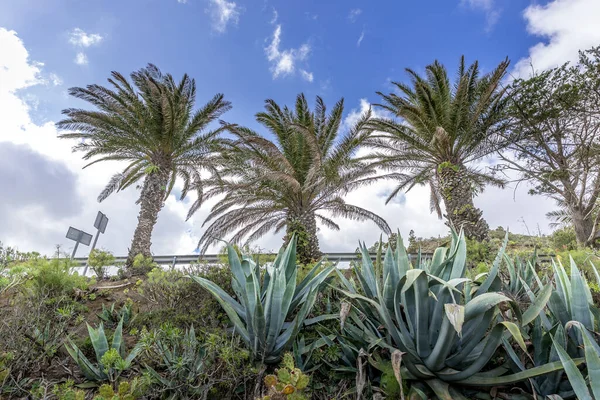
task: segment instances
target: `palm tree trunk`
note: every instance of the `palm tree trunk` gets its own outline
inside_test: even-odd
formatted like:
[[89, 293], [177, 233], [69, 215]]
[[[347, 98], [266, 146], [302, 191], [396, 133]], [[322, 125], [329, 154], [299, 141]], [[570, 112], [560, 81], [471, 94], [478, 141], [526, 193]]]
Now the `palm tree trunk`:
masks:
[[489, 228], [488, 224], [482, 217], [482, 211], [475, 207], [473, 201], [473, 191], [470, 182], [466, 178], [461, 168], [454, 165], [440, 167], [438, 171], [438, 182], [446, 210], [446, 216], [451, 224], [457, 229], [463, 229], [467, 237], [480, 241], [488, 239]]
[[301, 215], [289, 215], [286, 230], [286, 234], [284, 238], [284, 246], [288, 243], [293, 234], [296, 234], [297, 240], [297, 259], [300, 263], [305, 264], [315, 261], [321, 256], [317, 234], [316, 219], [314, 213], [305, 213]]
[[136, 255], [141, 254], [146, 257], [151, 257], [151, 238], [153, 229], [157, 221], [158, 215], [164, 204], [164, 195], [169, 176], [168, 173], [161, 171], [149, 174], [145, 177], [144, 182], [140, 196], [140, 209], [138, 217], [138, 224], [135, 230], [132, 242], [130, 247], [126, 264], [127, 269], [132, 272], [133, 262]]

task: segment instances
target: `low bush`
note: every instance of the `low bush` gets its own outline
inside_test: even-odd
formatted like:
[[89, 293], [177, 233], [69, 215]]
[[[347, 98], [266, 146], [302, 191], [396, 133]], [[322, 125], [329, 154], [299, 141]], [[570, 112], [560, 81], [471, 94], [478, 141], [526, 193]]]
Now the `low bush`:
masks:
[[97, 279], [101, 280], [106, 278], [107, 266], [115, 266], [115, 257], [111, 252], [103, 250], [95, 249], [89, 254], [88, 261], [88, 265], [95, 274]]
[[27, 275], [25, 269], [21, 266], [8, 267], [4, 267], [0, 266], [0, 295], [4, 294], [11, 290], [14, 290], [27, 280]]
[[31, 294], [38, 297], [42, 297], [55, 298], [63, 296], [74, 296], [76, 289], [85, 290], [88, 288], [90, 283], [87, 278], [81, 276], [76, 272], [71, 273], [71, 264], [68, 260], [52, 259], [36, 259], [27, 262], [24, 266], [26, 273], [29, 278], [27, 287], [31, 289]]
[[159, 267], [157, 267], [148, 272], [146, 279], [138, 286], [138, 293], [144, 297], [156, 306], [160, 308], [180, 308], [197, 294], [193, 287], [191, 280], [186, 277], [185, 274], [177, 270], [165, 270]]
[[554, 248], [558, 251], [568, 251], [577, 249], [577, 244], [575, 232], [572, 227], [566, 227], [555, 230], [550, 236], [551, 241]]
[[[227, 324], [227, 316], [212, 296], [189, 278], [188, 275], [204, 277], [226, 287], [230, 285], [232, 277], [230, 269], [226, 267], [216, 266], [209, 268], [202, 265], [193, 265], [181, 270], [165, 270], [157, 267], [150, 272], [145, 280], [141, 280], [137, 286], [138, 293], [150, 302], [150, 309], [146, 312], [139, 314], [136, 326], [140, 328], [146, 326], [151, 329], [157, 328], [167, 320], [182, 328], [186, 328], [192, 325], [208, 328], [216, 328]], [[232, 291], [228, 288], [227, 293], [233, 295]]]
[[250, 353], [241, 347], [238, 340], [222, 334], [201, 334], [197, 336], [193, 327], [185, 331], [169, 324], [163, 324], [159, 329], [142, 332], [139, 344], [141, 350], [140, 359], [146, 369], [144, 373], [144, 383], [149, 393], [157, 393], [150, 398], [189, 399], [206, 398], [231, 398], [239, 385], [252, 378], [255, 374], [249, 363]]
[[592, 249], [581, 249], [577, 250], [564, 251], [557, 253], [557, 259], [561, 261], [568, 273], [570, 270], [570, 259], [572, 257], [578, 267], [585, 276], [588, 281], [592, 282], [592, 288], [596, 289], [598, 287], [593, 283], [597, 280], [593, 269], [590, 264], [594, 265], [596, 269], [600, 269], [600, 258]]
[[0, 374], [2, 378], [0, 383], [0, 396], [12, 394], [16, 396], [23, 396], [22, 387], [28, 383], [24, 381], [38, 377], [58, 367], [64, 356], [61, 351], [63, 345], [70, 332], [81, 322], [81, 314], [87, 310], [85, 306], [73, 300], [71, 296], [53, 297], [37, 295], [33, 296], [28, 292], [15, 294], [14, 301], [9, 307], [1, 309], [2, 319], [0, 323]]

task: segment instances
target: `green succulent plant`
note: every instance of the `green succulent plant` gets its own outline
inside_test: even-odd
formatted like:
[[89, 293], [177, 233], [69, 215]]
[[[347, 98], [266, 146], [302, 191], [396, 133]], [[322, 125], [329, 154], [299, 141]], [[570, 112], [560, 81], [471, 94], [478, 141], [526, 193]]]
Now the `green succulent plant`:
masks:
[[294, 236], [287, 247], [280, 250], [274, 262], [265, 266], [264, 275], [261, 280], [261, 267], [247, 256], [240, 259], [233, 245], [227, 245], [228, 260], [233, 274], [232, 288], [240, 302], [235, 300], [216, 284], [204, 278], [192, 276], [192, 278], [212, 294], [224, 309], [233, 324], [234, 332], [239, 335], [251, 350], [255, 359], [268, 363], [277, 363], [285, 351], [291, 347], [314, 304], [321, 285], [336, 267], [332, 266], [321, 269], [321, 262], [317, 263], [300, 283], [296, 284], [297, 267], [296, 260], [296, 240]]
[[[570, 277], [567, 273], [559, 259], [558, 262], [552, 261], [552, 265], [554, 276], [555, 289], [552, 293], [548, 305], [551, 312], [552, 322], [560, 322], [564, 327], [570, 321], [579, 321], [587, 330], [594, 331], [598, 331], [598, 321], [600, 321], [600, 310], [594, 305], [590, 288], [586, 279], [581, 273], [572, 256], [570, 259]], [[572, 330], [570, 335], [576, 342], [577, 346], [584, 346], [583, 339], [581, 334]], [[592, 263], [592, 269], [597, 279], [600, 284], [600, 275]], [[580, 349], [579, 355], [583, 357], [583, 350]]]
[[275, 374], [268, 375], [263, 379], [268, 391], [267, 395], [262, 398], [262, 400], [307, 400], [303, 389], [306, 389], [310, 381], [310, 377], [304, 373], [294, 365], [294, 356], [290, 353], [286, 353], [283, 358], [281, 367], [277, 369]]
[[139, 398], [138, 394], [136, 392], [138, 380], [134, 380], [132, 383], [125, 381], [120, 383], [116, 392], [111, 385], [105, 384], [100, 386], [98, 393], [94, 398], [94, 400], [135, 400]]
[[186, 399], [201, 398], [209, 388], [202, 385], [201, 381], [208, 365], [207, 358], [207, 353], [202, 343], [197, 340], [193, 326], [183, 334], [177, 330], [169, 334], [161, 330], [156, 332], [143, 334], [140, 343], [143, 350], [143, 357], [156, 364], [156, 369], [146, 365], [146, 371], [153, 384], [169, 399]]
[[115, 329], [110, 348], [102, 322], [96, 330], [88, 324], [87, 326], [90, 339], [95, 352], [96, 359], [96, 363], [92, 363], [81, 351], [73, 341], [69, 339], [69, 344], [64, 345], [70, 355], [77, 364], [86, 378], [93, 381], [108, 381], [114, 384], [122, 372], [130, 367], [133, 360], [138, 354], [141, 349], [136, 346], [127, 356], [125, 349], [122, 332], [123, 322], [122, 318]]
[[123, 320], [123, 325], [128, 326], [135, 320], [136, 316], [133, 312], [131, 303], [126, 303], [122, 306], [120, 310], [115, 310], [115, 302], [109, 308], [102, 304], [102, 312], [96, 315], [105, 323], [109, 325], [116, 326], [121, 319]]
[[[598, 318], [598, 310], [591, 300], [591, 293], [588, 283], [572, 258], [570, 264], [570, 276], [566, 271], [561, 262], [552, 261], [553, 280], [537, 292], [539, 297], [547, 297], [548, 312], [538, 314], [527, 332], [531, 339], [531, 363], [524, 362], [527, 358], [520, 357], [508, 343], [503, 343], [507, 353], [513, 363], [513, 370], [524, 371], [532, 367], [537, 367], [550, 363], [561, 363], [564, 369], [545, 375], [535, 377], [527, 382], [531, 390], [542, 396], [551, 396], [589, 398], [584, 396], [587, 390], [584, 383], [587, 370], [589, 385], [600, 381], [592, 378], [600, 368], [597, 358], [600, 353], [597, 341], [590, 333], [596, 330]], [[526, 292], [532, 300], [535, 296], [532, 289], [520, 278]], [[572, 367], [585, 362], [588, 368], [575, 371]], [[541, 286], [541, 282], [536, 276], [537, 284]], [[597, 270], [592, 266], [594, 272], [597, 277]]]
[[[534, 320], [544, 307], [548, 296], [536, 298], [523, 315], [511, 299], [500, 292], [502, 285], [498, 274], [507, 238], [495, 259], [489, 274], [481, 284], [475, 286], [466, 277], [466, 244], [463, 233], [457, 234], [453, 230], [451, 248], [437, 248], [430, 262], [417, 258], [415, 268], [410, 262], [400, 235], [395, 252], [388, 247], [380, 269], [376, 269], [365, 245], [361, 245], [362, 264], [355, 267], [358, 284], [341, 278], [345, 288], [342, 292], [351, 299], [356, 309], [364, 314], [366, 323], [361, 325], [361, 333], [368, 336], [368, 343], [388, 348], [392, 352], [400, 350], [404, 379], [416, 379], [425, 381], [438, 397], [450, 396], [462, 398], [452, 385], [484, 386], [514, 383], [540, 374], [562, 369], [560, 362], [549, 364], [516, 374], [506, 375], [508, 368], [503, 366], [491, 372], [481, 372], [486, 368], [503, 340], [511, 336], [524, 351], [526, 346], [519, 327], [515, 322], [526, 324]], [[379, 326], [384, 327], [385, 335], [376, 334]]]
[[85, 400], [85, 391], [78, 389], [74, 387], [74, 380], [68, 380], [62, 384], [58, 384], [53, 387], [52, 392], [56, 397], [57, 399], [64, 400]]

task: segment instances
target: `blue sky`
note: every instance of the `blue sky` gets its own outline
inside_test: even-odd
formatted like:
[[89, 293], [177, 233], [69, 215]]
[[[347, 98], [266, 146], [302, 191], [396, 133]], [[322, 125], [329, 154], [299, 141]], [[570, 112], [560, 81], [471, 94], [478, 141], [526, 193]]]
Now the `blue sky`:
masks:
[[[527, 5], [527, 1], [511, 1], [496, 10], [500, 17], [490, 27], [486, 9], [455, 1], [342, 1], [334, 2], [312, 1], [238, 1], [229, 20], [222, 24], [217, 23], [218, 4], [203, 0], [189, 0], [184, 3], [172, 0], [85, 1], [72, 0], [23, 0], [2, 6], [9, 8], [0, 13], [0, 25], [15, 30], [28, 46], [30, 58], [43, 61], [46, 70], [55, 71], [66, 87], [104, 82], [111, 70], [127, 73], [151, 62], [176, 76], [187, 73], [198, 80], [199, 100], [211, 98], [214, 93], [223, 92], [235, 106], [228, 118], [249, 123], [267, 97], [283, 103], [292, 102], [297, 92], [304, 92], [311, 98], [319, 94], [330, 104], [344, 96], [349, 107], [355, 106], [360, 98], [376, 100], [375, 91], [388, 91], [388, 80], [403, 80], [405, 67], [421, 70], [436, 58], [453, 69], [462, 53], [470, 60], [478, 59], [483, 69], [491, 69], [506, 56], [514, 60], [521, 58], [536, 38], [527, 34], [521, 12]], [[273, 77], [272, 64], [267, 58], [266, 50], [278, 25], [281, 30], [279, 52], [308, 46], [309, 51], [304, 60], [295, 59], [294, 72]], [[71, 106], [73, 102], [56, 91], [39, 99], [46, 118], [55, 119], [62, 108]], [[101, 38], [87, 47], [70, 42], [76, 27], [87, 35]], [[73, 62], [79, 52], [85, 54], [87, 65], [79, 65]], [[312, 83], [302, 78], [301, 69], [313, 75]], [[275, 12], [278, 18], [273, 24]]]
[[[0, 185], [6, 188], [4, 206], [0, 202], [0, 221], [14, 221], [0, 225], [0, 241], [27, 249], [34, 248], [46, 251], [58, 242], [70, 247], [63, 238], [69, 224], [87, 229], [99, 208], [112, 218], [104, 245], [117, 253], [125, 252], [135, 226], [137, 211], [135, 190], [117, 194], [99, 206], [94, 199], [118, 165], [105, 165], [82, 171], [79, 155], [70, 153], [71, 144], [57, 139], [54, 124], [63, 108], [85, 106], [66, 95], [68, 87], [104, 82], [113, 69], [127, 75], [150, 62], [179, 78], [184, 72], [196, 78], [199, 104], [221, 91], [234, 107], [223, 118], [259, 129], [253, 118], [268, 97], [289, 105], [300, 91], [311, 99], [320, 94], [330, 106], [342, 96], [346, 102], [346, 118], [350, 121], [378, 100], [375, 91], [391, 91], [390, 81], [404, 80], [406, 67], [420, 71], [437, 58], [453, 73], [463, 53], [469, 62], [479, 60], [482, 70], [490, 70], [507, 56], [512, 60], [511, 76], [527, 76], [531, 62], [539, 71], [577, 58], [577, 50], [600, 44], [600, 0], [505, 0], [368, 1], [196, 0], [3, 0], [0, 5], [0, 151]], [[395, 228], [399, 227], [405, 235], [413, 228], [421, 237], [446, 233], [446, 227], [429, 212], [427, 190], [418, 189], [386, 207], [382, 199], [391, 187], [384, 184], [348, 195], [350, 201], [378, 212]], [[475, 200], [492, 226], [503, 225], [520, 232], [528, 229], [550, 232], [544, 214], [555, 206], [547, 200], [526, 195], [526, 188], [490, 189]], [[173, 196], [162, 211], [155, 234], [154, 249], [160, 253], [190, 252], [202, 230], [201, 224], [208, 208], [203, 209], [191, 222], [183, 222], [188, 204], [175, 201]], [[359, 239], [374, 241], [379, 235], [373, 223], [342, 222], [342, 233], [321, 229], [319, 234], [324, 250], [352, 250]], [[8, 163], [12, 156], [16, 162], [45, 166], [38, 177], [33, 168], [16, 168]], [[278, 248], [280, 237], [268, 236], [257, 244], [268, 249]]]

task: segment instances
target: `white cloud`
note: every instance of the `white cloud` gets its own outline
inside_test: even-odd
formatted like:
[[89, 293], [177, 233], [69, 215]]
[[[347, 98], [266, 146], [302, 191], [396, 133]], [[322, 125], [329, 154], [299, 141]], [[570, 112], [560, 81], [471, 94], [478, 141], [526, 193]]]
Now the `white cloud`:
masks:
[[500, 17], [501, 13], [499, 8], [495, 5], [495, 0], [461, 0], [461, 5], [466, 6], [474, 10], [478, 10], [484, 12], [486, 19], [486, 30], [487, 32], [491, 31], [498, 21]]
[[[96, 198], [110, 177], [124, 166], [117, 163], [105, 163], [81, 170], [85, 163], [81, 158], [81, 153], [71, 153], [73, 141], [58, 139], [54, 121], [38, 125], [31, 119], [35, 111], [23, 100], [28, 94], [26, 88], [48, 82], [41, 65], [32, 61], [24, 44], [15, 32], [0, 28], [0, 42], [2, 46], [0, 57], [0, 107], [3, 111], [0, 120], [0, 151], [9, 151], [9, 155], [19, 155], [23, 168], [10, 168], [3, 166], [0, 175], [0, 185], [6, 190], [0, 211], [0, 215], [10, 205], [10, 213], [0, 216], [0, 240], [7, 245], [18, 246], [22, 251], [35, 250], [51, 255], [56, 244], [61, 244], [64, 251], [71, 252], [74, 243], [64, 238], [68, 226], [73, 226], [93, 233], [93, 221], [98, 210], [103, 211], [110, 219], [106, 234], [100, 237], [98, 245], [121, 255], [125, 254], [130, 243], [137, 221], [138, 206], [134, 204], [140, 193], [133, 188], [114, 194], [102, 203], [97, 203]], [[161, 211], [153, 236], [153, 250], [156, 254], [191, 253], [196, 246], [200, 231], [200, 225], [210, 206], [201, 210], [188, 223], [184, 221], [192, 197], [185, 202], [176, 201], [172, 194]], [[90, 248], [81, 245], [77, 255], [85, 255]]]
[[85, 32], [79, 28], [75, 28], [70, 32], [69, 37], [69, 42], [75, 46], [87, 48], [91, 46], [99, 44], [103, 39], [102, 35], [96, 34], [89, 34]]
[[600, 0], [555, 0], [543, 6], [539, 5], [531, 5], [524, 10], [524, 17], [527, 22], [527, 31], [531, 34], [544, 39], [529, 49], [529, 56], [518, 61], [515, 67], [513, 74], [518, 77], [526, 77], [530, 75], [533, 68], [539, 71], [558, 66], [566, 62], [578, 60], [578, 50], [584, 50], [600, 44]]
[[[100, 34], [89, 34], [79, 28], [75, 28], [70, 32], [69, 37], [69, 41], [74, 47], [79, 48], [88, 48], [92, 46], [96, 46], [102, 42], [103, 38]], [[80, 50], [76, 55], [74, 62], [79, 65], [87, 65], [88, 63], [87, 55], [82, 51]]]
[[54, 73], [50, 73], [48, 76], [49, 79], [51, 83], [55, 86], [59, 86], [63, 84], [63, 80], [56, 74]]
[[86, 65], [88, 64], [88, 60], [86, 54], [82, 52], [78, 52], [74, 60], [75, 63], [79, 65]]
[[177, 0], [178, 3], [182, 4], [186, 4], [187, 2], [187, 0]]
[[233, 1], [230, 2], [226, 0], [209, 0], [210, 4], [210, 8], [206, 11], [210, 14], [212, 22], [212, 26], [215, 31], [219, 33], [225, 33], [229, 24], [238, 25], [241, 10], [239, 6]]
[[273, 16], [270, 22], [270, 24], [275, 24], [278, 20], [278, 13], [274, 8], [273, 10]]
[[362, 13], [362, 10], [359, 8], [354, 9], [350, 10], [348, 17], [348, 20], [352, 23], [354, 23]]
[[355, 125], [364, 114], [368, 112], [371, 107], [371, 105], [366, 98], [361, 98], [359, 102], [359, 107], [357, 108], [351, 109], [347, 116], [344, 118], [343, 125], [345, 129], [349, 129]]
[[360, 46], [364, 38], [365, 34], [365, 30], [363, 29], [360, 36], [359, 37], [358, 41], [357, 42], [357, 47], [361, 47]]
[[[271, 63], [270, 69], [272, 73], [273, 79], [280, 77], [294, 74], [298, 62], [306, 61], [312, 49], [308, 43], [304, 43], [297, 49], [292, 48], [283, 50], [280, 49], [281, 43], [282, 24], [278, 24], [275, 28], [270, 44], [265, 49], [265, 53], [269, 62]], [[308, 76], [306, 71], [302, 70], [301, 71], [303, 78], [307, 79]], [[315, 78], [311, 72], [310, 75], [310, 82]]]
[[306, 71], [302, 69], [301, 68], [300, 73], [303, 79], [309, 82], [313, 82], [314, 78], [313, 73], [311, 72]]

